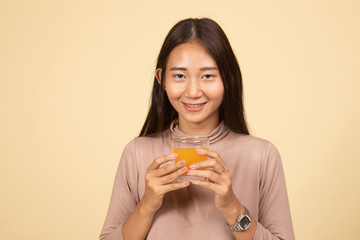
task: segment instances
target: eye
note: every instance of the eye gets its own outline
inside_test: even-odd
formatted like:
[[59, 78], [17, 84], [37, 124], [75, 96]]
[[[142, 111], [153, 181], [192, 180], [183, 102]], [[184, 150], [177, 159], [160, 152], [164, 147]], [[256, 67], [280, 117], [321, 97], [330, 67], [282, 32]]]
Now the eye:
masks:
[[214, 75], [208, 74], [204, 75], [203, 74], [202, 79], [211, 79], [215, 76]]
[[183, 79], [186, 77], [182, 74], [176, 74], [174, 75], [175, 79]]

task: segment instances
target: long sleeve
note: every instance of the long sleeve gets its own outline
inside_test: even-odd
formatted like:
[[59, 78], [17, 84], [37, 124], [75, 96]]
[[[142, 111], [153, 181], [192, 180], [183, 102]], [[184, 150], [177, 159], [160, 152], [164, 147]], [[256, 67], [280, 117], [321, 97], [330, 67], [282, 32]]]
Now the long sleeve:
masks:
[[[267, 141], [252, 136], [232, 133], [219, 126], [214, 132], [212, 136], [213, 141], [210, 148], [220, 154], [229, 167], [233, 181], [233, 189], [238, 198], [250, 211], [258, 223], [254, 239], [259, 240], [281, 239], [290, 240], [294, 239], [284, 175], [279, 153], [273, 145]], [[216, 208], [214, 204], [214, 196], [212, 191], [191, 184], [188, 188], [167, 193], [164, 197], [162, 206], [157, 212], [154, 217], [146, 239], [153, 240], [173, 239], [178, 240], [186, 239], [227, 240], [234, 239], [233, 233], [226, 228], [226, 219]], [[122, 240], [122, 226], [139, 203], [145, 191], [145, 177], [147, 168], [155, 158], [171, 152], [170, 138], [172, 133], [168, 131], [156, 137], [142, 137], [133, 139], [124, 149], [116, 175], [112, 194], [108, 211], [99, 240]]]
[[112, 194], [108, 211], [102, 231], [100, 236], [100, 240], [123, 240], [122, 231], [122, 225], [134, 210], [139, 201], [140, 201], [138, 191], [137, 193], [138, 179], [139, 179], [136, 164], [136, 158], [134, 148], [134, 140], [126, 146], [124, 150], [119, 164], [114, 183]]
[[258, 222], [257, 229], [253, 240], [267, 240], [274, 239], [291, 240], [295, 239], [292, 224], [285, 180], [281, 159], [278, 151], [270, 142], [262, 160], [260, 171], [260, 187], [259, 185], [260, 196]]

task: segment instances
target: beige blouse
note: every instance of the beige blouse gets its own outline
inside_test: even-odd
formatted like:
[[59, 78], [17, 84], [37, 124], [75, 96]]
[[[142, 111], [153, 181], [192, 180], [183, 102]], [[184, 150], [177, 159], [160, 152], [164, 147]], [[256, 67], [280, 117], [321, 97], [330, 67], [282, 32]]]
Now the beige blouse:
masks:
[[[222, 123], [209, 134], [210, 140], [210, 149], [219, 153], [228, 166], [232, 177], [233, 190], [238, 198], [249, 210], [258, 223], [254, 240], [283, 239], [289, 240], [295, 239], [292, 224], [284, 175], [280, 156], [276, 148], [268, 141], [248, 135], [233, 133]], [[147, 236], [148, 240], [181, 240], [185, 239], [208, 240], [218, 240], [235, 239], [232, 233], [227, 227], [226, 221], [221, 212], [215, 208], [213, 192], [199, 186], [191, 185], [186, 188], [167, 193], [164, 198], [162, 206], [155, 215]], [[123, 239], [121, 231], [122, 225], [133, 211], [144, 194], [145, 188], [145, 176], [147, 168], [155, 158], [172, 152], [170, 140], [172, 136], [187, 136], [173, 123], [170, 129], [155, 137], [138, 137], [132, 140], [124, 149], [116, 175], [110, 203], [106, 219], [99, 240], [119, 240]]]

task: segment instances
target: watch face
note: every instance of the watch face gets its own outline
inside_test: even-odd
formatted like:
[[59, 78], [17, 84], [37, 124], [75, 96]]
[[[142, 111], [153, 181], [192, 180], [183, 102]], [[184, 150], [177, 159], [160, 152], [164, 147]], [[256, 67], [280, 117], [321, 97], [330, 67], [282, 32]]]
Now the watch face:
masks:
[[247, 216], [243, 216], [245, 217], [242, 217], [239, 223], [240, 225], [243, 229], [247, 229], [249, 226], [251, 221], [249, 217]]

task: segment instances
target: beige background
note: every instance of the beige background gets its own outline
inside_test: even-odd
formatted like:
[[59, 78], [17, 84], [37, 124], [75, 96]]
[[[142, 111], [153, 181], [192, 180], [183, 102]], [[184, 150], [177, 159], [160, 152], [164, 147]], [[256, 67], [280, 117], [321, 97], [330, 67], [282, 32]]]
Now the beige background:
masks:
[[360, 183], [359, 165], [360, 155], [360, 96], [360, 2], [356, 0], [250, 1], [173, 1], [166, 0], [144, 1], [96, 1], [82, 0], [36, 1], [0, 0], [0, 205], [0, 239], [55, 240], [73, 239], [82, 240], [97, 239], [105, 217], [117, 165], [124, 145], [139, 133], [147, 111], [155, 60], [166, 33], [178, 20], [188, 17], [210, 17], [218, 21], [227, 34], [237, 55], [243, 72], [247, 115], [252, 134], [272, 141], [281, 151], [286, 176], [294, 227], [297, 239], [360, 239], [359, 221]]

